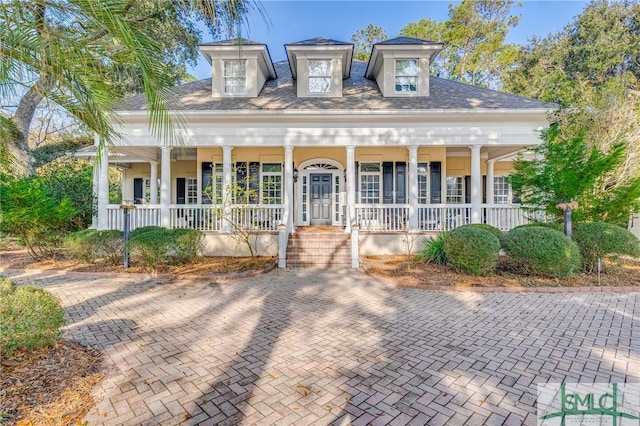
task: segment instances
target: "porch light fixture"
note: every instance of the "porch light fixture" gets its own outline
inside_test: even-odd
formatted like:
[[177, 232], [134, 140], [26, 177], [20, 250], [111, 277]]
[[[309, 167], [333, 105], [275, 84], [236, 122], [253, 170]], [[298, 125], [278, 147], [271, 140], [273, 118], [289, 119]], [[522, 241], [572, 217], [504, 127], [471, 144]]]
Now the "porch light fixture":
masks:
[[298, 181], [299, 172], [297, 168], [294, 168], [293, 173], [293, 181], [296, 182]]

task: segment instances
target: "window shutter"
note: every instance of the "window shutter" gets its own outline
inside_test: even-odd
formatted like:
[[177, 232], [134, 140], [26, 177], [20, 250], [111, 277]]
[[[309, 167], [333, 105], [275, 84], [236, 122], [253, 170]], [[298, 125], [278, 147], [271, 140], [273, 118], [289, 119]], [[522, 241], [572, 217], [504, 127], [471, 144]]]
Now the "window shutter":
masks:
[[[356, 195], [355, 199], [357, 204], [359, 201], [359, 195], [360, 191], [359, 182], [359, 162], [355, 160], [354, 164], [355, 170], [354, 168], [355, 178], [355, 185]], [[353, 221], [356, 218], [352, 218]]]
[[441, 190], [441, 181], [442, 177], [441, 174], [441, 162], [430, 162], [430, 200], [432, 204], [438, 204], [442, 203]]
[[471, 203], [471, 176], [468, 175], [464, 177], [464, 182], [465, 202], [467, 204]]
[[482, 202], [486, 204], [487, 202], [487, 177], [485, 174], [483, 177], [482, 175], [483, 185], [483, 200]]
[[176, 198], [177, 204], [185, 204], [186, 198], [185, 194], [186, 184], [186, 179], [184, 178], [176, 178]]
[[393, 204], [393, 162], [382, 162], [383, 182], [383, 204]]
[[213, 162], [202, 162], [201, 166], [202, 178], [201, 186], [202, 192], [202, 204], [212, 204], [211, 196], [215, 193], [215, 189], [213, 186], [212, 176], [213, 168]]
[[250, 178], [249, 183], [249, 187], [251, 191], [251, 195], [248, 203], [255, 204], [259, 202], [261, 175], [260, 174], [260, 162], [249, 162], [249, 174]]
[[396, 162], [396, 203], [403, 204], [407, 202], [407, 198], [406, 194], [407, 190], [406, 179], [406, 162]]
[[141, 178], [134, 178], [134, 204], [143, 204], [145, 200], [144, 193], [144, 180]]

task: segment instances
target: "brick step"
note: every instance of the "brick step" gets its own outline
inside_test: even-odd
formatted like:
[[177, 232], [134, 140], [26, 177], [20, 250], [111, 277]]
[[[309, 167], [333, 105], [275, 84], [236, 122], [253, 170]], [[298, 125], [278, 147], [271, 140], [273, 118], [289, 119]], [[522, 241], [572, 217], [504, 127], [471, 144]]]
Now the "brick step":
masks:
[[351, 264], [351, 247], [350, 236], [341, 232], [312, 232], [306, 231], [294, 234], [290, 234], [287, 249], [287, 267], [292, 268], [317, 268], [340, 269], [348, 268]]

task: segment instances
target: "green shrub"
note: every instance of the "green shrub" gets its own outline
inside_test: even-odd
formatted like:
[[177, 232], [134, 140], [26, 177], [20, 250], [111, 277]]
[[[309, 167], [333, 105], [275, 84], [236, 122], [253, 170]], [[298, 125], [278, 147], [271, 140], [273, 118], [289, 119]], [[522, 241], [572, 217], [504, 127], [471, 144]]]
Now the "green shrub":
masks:
[[0, 279], [0, 355], [4, 354], [9, 355], [20, 349], [42, 347], [54, 344], [59, 336], [64, 322], [64, 311], [58, 298], [45, 290], [36, 287], [26, 286], [16, 287], [12, 281], [5, 279]]
[[158, 264], [167, 263], [169, 254], [173, 246], [173, 236], [167, 228], [155, 227], [153, 227], [158, 229], [148, 229], [140, 228], [144, 232], [138, 232], [130, 236], [128, 244], [131, 255], [139, 257], [144, 266], [150, 267], [156, 271]]
[[158, 231], [162, 231], [167, 229], [159, 226], [145, 226], [147, 227], [143, 227], [137, 228], [131, 231], [128, 238], [132, 239], [142, 234], [149, 232]]
[[458, 227], [449, 232], [445, 240], [445, 251], [448, 262], [454, 266], [458, 271], [475, 275], [486, 275], [490, 273], [495, 269], [499, 255], [500, 249], [500, 242], [497, 237], [489, 231], [475, 227]]
[[93, 230], [83, 230], [69, 235], [65, 241], [65, 246], [68, 250], [68, 255], [73, 258], [89, 263], [93, 263], [98, 258], [104, 259], [105, 263], [112, 265], [119, 263], [123, 255], [123, 246], [124, 244], [122, 231], [116, 230], [103, 230], [99, 231]]
[[96, 259], [96, 255], [93, 246], [93, 237], [97, 231], [93, 230], [84, 230], [69, 234], [65, 239], [64, 245], [67, 250], [67, 254], [70, 258], [87, 263], [93, 263]]
[[469, 224], [463, 225], [457, 228], [465, 228], [469, 227], [472, 228], [485, 230], [491, 232], [499, 240], [503, 237], [504, 233], [502, 231], [495, 227], [488, 224], [483, 224], [477, 223], [479, 224]]
[[51, 193], [42, 180], [35, 176], [19, 179], [2, 175], [0, 179], [0, 231], [17, 237], [24, 242], [30, 255], [36, 260], [55, 256], [62, 245], [65, 236], [70, 230], [71, 222], [77, 212], [67, 196], [60, 197]]
[[578, 245], [582, 259], [582, 267], [584, 271], [591, 272], [597, 269], [598, 258], [606, 258], [617, 255], [628, 255], [636, 257], [640, 256], [640, 241], [631, 233], [627, 230], [613, 224], [598, 222], [591, 223], [581, 223], [574, 225], [572, 234], [573, 239]]
[[512, 229], [503, 239], [503, 247], [505, 251], [511, 258], [515, 267], [522, 273], [533, 275], [541, 275], [562, 278], [566, 278], [579, 270], [580, 264], [580, 257], [577, 245], [561, 232], [546, 227], [534, 226], [523, 226]]
[[445, 265], [447, 261], [445, 250], [445, 240], [448, 232], [442, 232], [437, 235], [424, 241], [424, 247], [418, 254], [417, 259], [423, 261]]
[[533, 222], [521, 225], [520, 225], [512, 229], [526, 228], [533, 227], [542, 227], [560, 232], [564, 232], [564, 228], [563, 224], [559, 223], [551, 222]]
[[203, 236], [201, 232], [193, 229], [174, 229], [170, 231], [173, 238], [173, 257], [176, 262], [181, 264], [193, 262], [198, 256], [201, 251], [202, 247]]

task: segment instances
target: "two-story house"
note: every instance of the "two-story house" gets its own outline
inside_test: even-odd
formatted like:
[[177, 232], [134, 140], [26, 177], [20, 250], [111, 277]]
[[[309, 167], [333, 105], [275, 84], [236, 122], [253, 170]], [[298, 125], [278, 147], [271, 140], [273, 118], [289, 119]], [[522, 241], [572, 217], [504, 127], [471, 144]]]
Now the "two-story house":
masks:
[[248, 40], [230, 40], [200, 45], [200, 50], [211, 64], [212, 78], [178, 86], [179, 101], [170, 107], [182, 116], [184, 146], [165, 146], [148, 130], [145, 98], [141, 95], [128, 99], [119, 112], [123, 140], [116, 146], [105, 147], [108, 153], [96, 171], [95, 184], [98, 203], [96, 226], [101, 229], [122, 227], [122, 210], [108, 203], [108, 165], [121, 167], [124, 174], [122, 197], [139, 207], [132, 213], [132, 226], [194, 227], [205, 232], [207, 254], [242, 254], [242, 247], [230, 242], [231, 223], [240, 223], [260, 233], [260, 246], [265, 254], [276, 254], [280, 248], [281, 265], [286, 265], [283, 248], [289, 235], [307, 226], [358, 236], [352, 243], [355, 253], [366, 254], [402, 252], [402, 240], [408, 232], [428, 235], [467, 223], [488, 223], [506, 231], [526, 220], [505, 178], [517, 153], [540, 143], [539, 131], [547, 125], [548, 107], [537, 101], [431, 76], [428, 67], [443, 46], [430, 41], [401, 37], [374, 44], [369, 62], [353, 60], [353, 44], [321, 38], [286, 44], [287, 61], [273, 63], [266, 45]]

